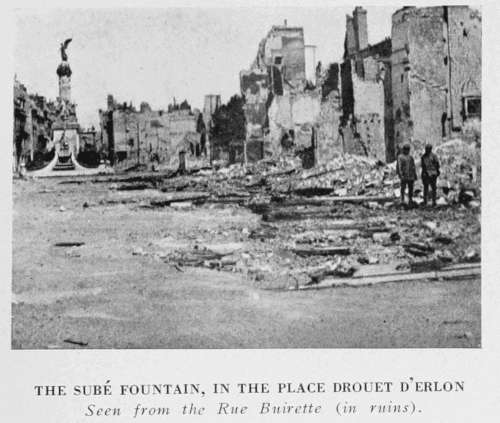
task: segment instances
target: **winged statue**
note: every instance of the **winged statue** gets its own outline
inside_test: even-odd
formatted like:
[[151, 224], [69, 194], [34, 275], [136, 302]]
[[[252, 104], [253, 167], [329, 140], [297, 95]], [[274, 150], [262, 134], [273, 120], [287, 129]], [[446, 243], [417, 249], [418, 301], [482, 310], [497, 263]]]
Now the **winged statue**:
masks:
[[66, 50], [69, 44], [72, 40], [72, 38], [68, 38], [70, 39], [66, 39], [60, 46], [61, 57], [63, 61], [67, 61], [68, 59], [68, 57], [66, 53]]

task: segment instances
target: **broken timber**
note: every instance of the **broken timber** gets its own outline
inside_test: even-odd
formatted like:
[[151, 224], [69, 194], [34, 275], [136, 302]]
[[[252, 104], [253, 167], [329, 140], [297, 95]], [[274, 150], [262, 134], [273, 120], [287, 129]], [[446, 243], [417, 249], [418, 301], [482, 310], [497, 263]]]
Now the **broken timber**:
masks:
[[481, 270], [480, 265], [474, 264], [461, 263], [443, 268], [437, 271], [418, 272], [414, 273], [407, 271], [399, 271], [383, 274], [375, 274], [368, 276], [355, 276], [348, 278], [331, 278], [325, 279], [319, 283], [314, 285], [304, 285], [292, 289], [304, 290], [317, 289], [321, 289], [347, 286], [352, 287], [369, 286], [377, 284], [387, 283], [432, 280], [451, 280], [466, 279], [481, 276]]
[[319, 247], [311, 248], [291, 248], [290, 251], [298, 255], [303, 257], [310, 256], [320, 256], [343, 255], [348, 255], [352, 253], [349, 247], [337, 246], [335, 247], [331, 247], [317, 248]]
[[173, 195], [169, 198], [157, 200], [150, 201], [150, 205], [154, 207], [164, 207], [176, 202], [185, 202], [189, 201], [198, 202], [203, 202], [207, 200], [210, 195], [207, 193], [183, 193], [181, 194], [177, 194]]

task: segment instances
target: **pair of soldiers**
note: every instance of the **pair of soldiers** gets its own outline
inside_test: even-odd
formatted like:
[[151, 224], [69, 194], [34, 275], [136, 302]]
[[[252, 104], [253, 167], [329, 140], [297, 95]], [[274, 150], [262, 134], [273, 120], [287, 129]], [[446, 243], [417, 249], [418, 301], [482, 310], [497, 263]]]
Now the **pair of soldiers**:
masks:
[[[422, 179], [423, 185], [424, 205], [426, 205], [430, 186], [431, 190], [432, 206], [436, 205], [436, 189], [437, 178], [440, 174], [439, 165], [439, 161], [436, 155], [432, 151], [432, 146], [428, 143], [425, 147], [425, 153], [421, 156]], [[410, 154], [410, 146], [406, 143], [402, 149], [402, 153], [398, 155], [397, 162], [397, 173], [401, 182], [401, 200], [403, 204], [407, 187], [408, 189], [409, 204], [413, 205], [413, 193], [414, 183], [417, 178], [415, 162], [413, 158]]]

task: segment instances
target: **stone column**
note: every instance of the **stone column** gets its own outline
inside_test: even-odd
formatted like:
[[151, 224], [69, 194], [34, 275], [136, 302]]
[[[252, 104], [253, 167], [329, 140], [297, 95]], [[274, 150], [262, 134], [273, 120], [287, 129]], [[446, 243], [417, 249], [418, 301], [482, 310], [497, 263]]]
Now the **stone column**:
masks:
[[62, 102], [63, 101], [71, 104], [71, 78], [72, 72], [69, 63], [66, 61], [62, 61], [59, 65], [57, 69], [57, 73], [59, 80], [59, 96]]

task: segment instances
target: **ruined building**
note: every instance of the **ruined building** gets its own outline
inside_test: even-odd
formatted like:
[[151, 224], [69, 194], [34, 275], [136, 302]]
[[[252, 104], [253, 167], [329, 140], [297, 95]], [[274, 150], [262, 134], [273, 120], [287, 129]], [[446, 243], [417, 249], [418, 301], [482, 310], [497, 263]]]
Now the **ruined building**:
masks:
[[423, 8], [405, 7], [394, 13], [392, 19], [392, 81], [393, 107], [396, 145], [410, 141], [416, 149], [426, 142], [436, 144], [446, 138], [458, 133], [465, 134], [472, 127], [478, 127], [481, 115], [481, 18], [478, 12], [466, 6], [444, 6]]
[[259, 44], [257, 55], [249, 70], [240, 72], [241, 92], [245, 99], [246, 141], [248, 160], [257, 160], [264, 157], [285, 155], [289, 153], [312, 157], [314, 164], [324, 162], [343, 152], [364, 155], [388, 162], [395, 160], [398, 147], [401, 143], [411, 143], [418, 152], [424, 143], [438, 144], [443, 140], [457, 135], [478, 137], [480, 130], [481, 102], [481, 18], [478, 12], [466, 6], [441, 6], [423, 8], [405, 7], [393, 13], [391, 36], [371, 46], [368, 42], [367, 11], [361, 7], [356, 7], [351, 15], [347, 15], [343, 60], [341, 64], [333, 63], [323, 69], [322, 64], [317, 62], [314, 78], [306, 78], [306, 59], [303, 29], [299, 27], [274, 26]]
[[192, 110], [190, 105], [185, 101], [179, 104], [175, 103], [169, 105], [167, 111], [161, 110], [152, 110], [148, 103], [143, 102], [138, 110], [131, 104], [116, 102], [112, 95], [108, 95], [106, 110], [99, 110], [100, 123], [103, 143], [106, 147], [113, 164], [128, 167], [139, 164], [155, 163], [175, 166], [180, 153], [185, 153], [188, 158], [205, 158], [207, 154], [205, 139], [205, 127], [201, 113], [197, 110]]
[[370, 156], [383, 161], [392, 160], [394, 155], [393, 144], [391, 60], [391, 42], [388, 38], [374, 45], [368, 45], [367, 12], [361, 7], [355, 7], [352, 16], [346, 15], [346, 30], [344, 50], [344, 59], [341, 65], [342, 123], [341, 133], [344, 152]]
[[342, 116], [342, 131], [344, 151], [359, 154], [363, 154], [387, 161], [394, 161], [398, 147], [404, 143], [411, 143], [416, 151], [420, 151], [425, 143], [439, 144], [445, 138], [479, 132], [481, 109], [481, 18], [478, 12], [466, 6], [441, 6], [423, 8], [405, 7], [393, 13], [391, 37], [373, 45], [368, 45], [367, 12], [359, 6], [354, 9], [352, 16], [347, 16], [344, 59], [341, 68]]
[[57, 118], [57, 110], [56, 103], [46, 100], [46, 98], [37, 94], [30, 94], [27, 90], [25, 86], [16, 79], [14, 81], [14, 122], [13, 145], [13, 170], [17, 171], [20, 163], [24, 163], [30, 166], [36, 162], [42, 162], [44, 157], [53, 146], [52, 141], [52, 126]]
[[[330, 96], [330, 110], [322, 110], [323, 95], [319, 84], [321, 70], [317, 71], [318, 77], [313, 81], [306, 78], [306, 59], [303, 27], [289, 27], [286, 23], [281, 26], [273, 26], [267, 35], [259, 44], [256, 57], [248, 70], [240, 71], [240, 80], [241, 92], [245, 100], [244, 110], [246, 121], [246, 154], [249, 161], [258, 160], [265, 157], [293, 154], [301, 155], [306, 166], [314, 164], [318, 157], [318, 132], [321, 121], [327, 117], [333, 119], [335, 108], [331, 103], [333, 97], [338, 96], [338, 87], [334, 87], [330, 90], [337, 93]], [[339, 133], [334, 127], [323, 130], [322, 135], [330, 140]]]

